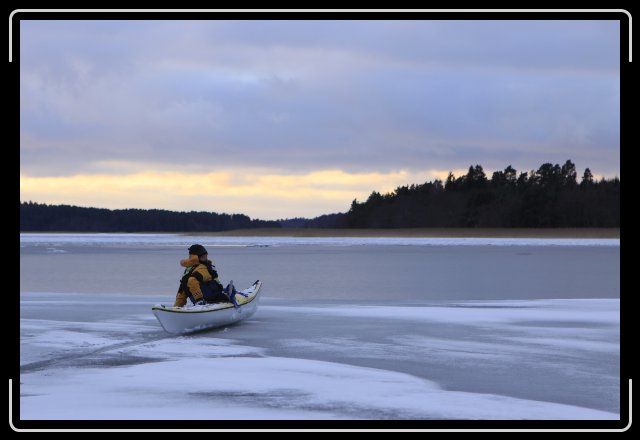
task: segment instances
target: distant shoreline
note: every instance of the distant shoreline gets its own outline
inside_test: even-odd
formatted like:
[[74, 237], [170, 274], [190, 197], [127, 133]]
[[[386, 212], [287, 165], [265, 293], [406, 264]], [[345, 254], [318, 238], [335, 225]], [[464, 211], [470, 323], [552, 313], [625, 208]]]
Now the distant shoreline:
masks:
[[98, 232], [76, 231], [20, 231], [20, 233], [49, 234], [128, 234], [173, 234], [187, 236], [205, 236], [246, 237], [250, 236], [267, 237], [394, 237], [413, 238], [448, 237], [458, 238], [462, 237], [495, 238], [553, 238], [620, 239], [620, 228], [474, 228], [409, 228], [387, 229], [336, 229], [314, 228], [259, 228], [257, 229], [241, 229], [213, 232], [200, 232], [196, 231], [188, 232], [162, 231], [126, 232]]
[[390, 229], [326, 229], [304, 228], [263, 228], [261, 229], [248, 229], [214, 232], [190, 233], [178, 233], [182, 235], [225, 236], [237, 236], [244, 237], [251, 236], [274, 237], [405, 237], [409, 238], [432, 237], [483, 237], [506, 238], [606, 238], [620, 238], [620, 228], [552, 228], [548, 229], [536, 228], [424, 228]]

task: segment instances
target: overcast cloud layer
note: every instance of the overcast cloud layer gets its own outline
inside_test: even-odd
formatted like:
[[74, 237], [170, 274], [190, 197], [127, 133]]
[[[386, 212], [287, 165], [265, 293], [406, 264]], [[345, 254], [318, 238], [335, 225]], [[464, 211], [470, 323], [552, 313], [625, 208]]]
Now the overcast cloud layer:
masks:
[[296, 174], [335, 169], [351, 173], [381, 173], [463, 169], [479, 162], [489, 171], [510, 165], [525, 171], [546, 162], [561, 163], [572, 158], [580, 171], [587, 166], [600, 175], [612, 177], [620, 174], [620, 29], [617, 21], [21, 21], [20, 26], [20, 131], [21, 175], [37, 177], [71, 176], [81, 174], [125, 174], [143, 171], [211, 172], [218, 170], [261, 170], [270, 174]]

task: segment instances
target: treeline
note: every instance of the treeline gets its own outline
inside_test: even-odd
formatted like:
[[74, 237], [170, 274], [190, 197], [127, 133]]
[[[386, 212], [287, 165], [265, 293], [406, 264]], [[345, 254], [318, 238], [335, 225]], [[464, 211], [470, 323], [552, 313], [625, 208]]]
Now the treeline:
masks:
[[574, 164], [568, 159], [564, 165], [545, 163], [537, 170], [519, 173], [511, 166], [495, 172], [488, 179], [481, 165], [470, 166], [467, 174], [457, 177], [450, 172], [445, 182], [438, 179], [431, 182], [401, 186], [391, 193], [384, 194], [374, 191], [365, 202], [353, 201], [347, 213], [328, 214], [311, 219], [297, 218], [275, 221], [253, 220], [242, 214], [221, 214], [209, 212], [178, 212], [163, 210], [122, 209], [118, 210], [20, 202], [20, 231], [130, 232], [211, 232], [237, 229], [295, 227], [318, 228], [405, 228], [430, 227], [620, 227], [620, 182], [619, 178], [595, 180], [588, 167], [584, 172], [579, 182]]
[[422, 184], [398, 187], [392, 193], [382, 194], [374, 191], [365, 202], [353, 201], [349, 210], [342, 218], [336, 218], [333, 227], [365, 228], [454, 227], [620, 227], [620, 182], [619, 178], [595, 180], [589, 168], [585, 170], [579, 183], [574, 163], [567, 159], [564, 165], [545, 163], [537, 170], [519, 173], [509, 165], [505, 170], [494, 172], [489, 180], [480, 165], [470, 166], [467, 174], [457, 177], [450, 173], [444, 183], [440, 179]]
[[340, 228], [345, 227], [344, 221], [345, 215], [344, 213], [335, 213], [331, 214], [327, 214], [312, 218], [305, 218], [297, 217], [295, 218], [278, 220], [282, 227], [289, 228]]
[[20, 202], [20, 231], [63, 231], [86, 232], [209, 232], [253, 228], [276, 228], [281, 227], [279, 223], [274, 221], [253, 220], [242, 214], [221, 214], [209, 212], [178, 212], [154, 209], [149, 210], [137, 209], [126, 209], [114, 210], [63, 205], [51, 205], [28, 202]]

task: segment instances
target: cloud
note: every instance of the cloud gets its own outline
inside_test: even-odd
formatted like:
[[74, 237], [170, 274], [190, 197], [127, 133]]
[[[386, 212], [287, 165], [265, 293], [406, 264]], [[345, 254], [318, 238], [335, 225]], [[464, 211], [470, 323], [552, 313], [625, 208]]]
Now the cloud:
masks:
[[389, 173], [402, 169], [418, 174], [424, 169], [456, 169], [479, 163], [488, 168], [501, 169], [510, 164], [528, 169], [549, 161], [562, 162], [568, 158], [605, 175], [619, 174], [620, 136], [619, 22], [610, 21], [239, 21], [21, 21], [20, 58], [20, 167], [23, 174], [35, 177], [69, 176], [104, 172], [106, 163], [114, 174], [132, 173], [112, 167], [121, 162], [142, 169], [164, 170], [173, 166], [190, 166], [202, 173], [247, 168], [266, 170], [276, 177], [334, 169], [350, 174]]

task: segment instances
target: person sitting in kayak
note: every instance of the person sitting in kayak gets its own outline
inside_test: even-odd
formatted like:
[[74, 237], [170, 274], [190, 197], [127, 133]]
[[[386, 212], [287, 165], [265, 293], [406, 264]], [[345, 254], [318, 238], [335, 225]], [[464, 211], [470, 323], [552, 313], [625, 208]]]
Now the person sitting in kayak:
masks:
[[233, 286], [233, 281], [224, 289], [218, 278], [218, 274], [213, 264], [208, 258], [208, 253], [204, 246], [195, 244], [188, 248], [189, 258], [180, 261], [180, 265], [185, 268], [176, 297], [174, 307], [183, 307], [187, 302], [187, 297], [196, 305], [203, 305], [209, 303], [233, 302], [236, 307], [235, 294], [238, 293]]

